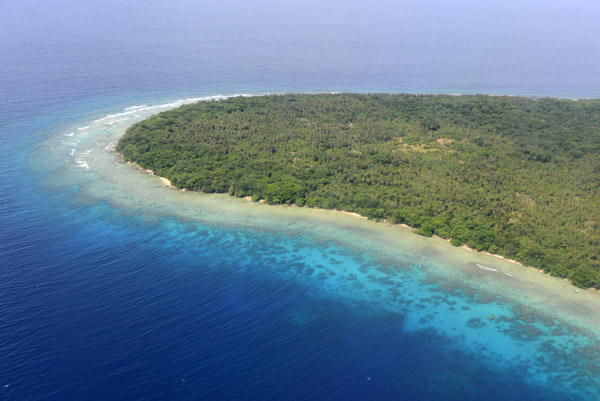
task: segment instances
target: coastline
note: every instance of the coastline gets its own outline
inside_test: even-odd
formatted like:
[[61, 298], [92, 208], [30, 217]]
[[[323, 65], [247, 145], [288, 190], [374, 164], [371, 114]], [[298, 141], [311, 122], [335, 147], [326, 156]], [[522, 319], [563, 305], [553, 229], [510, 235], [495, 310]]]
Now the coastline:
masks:
[[[181, 190], [172, 185], [172, 184], [170, 180], [164, 177], [156, 175], [152, 170], [146, 169], [134, 162], [127, 162], [123, 161], [123, 163], [135, 166], [137, 169], [149, 174], [152, 176], [156, 177], [167, 187], [171, 189], [174, 189]], [[183, 192], [186, 189], [182, 189]], [[123, 159], [122, 156], [121, 154], [121, 159]], [[114, 152], [118, 154], [116, 151]]]
[[[209, 194], [175, 189], [168, 181], [132, 163], [126, 163], [114, 149], [118, 140], [131, 124], [166, 108], [154, 106], [146, 111], [129, 114], [130, 120], [124, 121], [118, 115], [95, 123], [80, 121], [80, 127], [69, 126], [46, 140], [30, 158], [33, 167], [52, 178], [45, 181], [46, 189], [66, 194], [77, 206], [96, 208], [99, 218], [126, 229], [148, 231], [159, 251], [189, 256], [207, 249], [215, 249], [229, 269], [239, 269], [257, 279], [269, 277], [302, 287], [319, 297], [326, 297], [342, 304], [367, 308], [374, 313], [389, 313], [401, 331], [418, 335], [424, 330], [439, 337], [451, 348], [463, 351], [511, 371], [525, 362], [533, 381], [542, 385], [553, 382], [561, 372], [576, 372], [579, 376], [592, 377], [600, 353], [600, 294], [594, 290], [578, 290], [570, 283], [490, 253], [454, 246], [446, 239], [419, 235], [408, 225], [370, 220], [356, 213], [286, 205], [270, 205], [224, 194]], [[204, 267], [201, 256], [197, 262], [191, 261], [190, 267]], [[203, 269], [191, 269], [203, 276]]]
[[[563, 281], [568, 283], [576, 293], [587, 290], [591, 291], [598, 292], [598, 288], [592, 288], [584, 289], [574, 286], [569, 279], [551, 276], [545, 273], [543, 269], [526, 265], [517, 260], [500, 255], [491, 253], [486, 251], [479, 251], [464, 244], [457, 247], [451, 244], [451, 238], [444, 238], [434, 234], [430, 238], [444, 241], [456, 248], [464, 249], [477, 255], [483, 255], [491, 257], [520, 266], [531, 270], [554, 279]], [[187, 192], [199, 194], [206, 196], [216, 195], [218, 194], [209, 194], [198, 191], [190, 191], [186, 189], [181, 189], [174, 186], [167, 178], [157, 175], [151, 170], [145, 169], [134, 162], [124, 162], [122, 163], [134, 165], [137, 169], [149, 174], [154, 177], [158, 178], [167, 188], [183, 192]], [[275, 204], [267, 206], [293, 207], [325, 211], [337, 212], [341, 214], [358, 218], [369, 221], [368, 217], [355, 212], [351, 212], [343, 210], [333, 209], [323, 209], [316, 207], [308, 207], [304, 206], [300, 207], [295, 204]], [[373, 221], [374, 224], [381, 223], [396, 227], [403, 228], [420, 237], [429, 238], [418, 234], [418, 229], [403, 223], [396, 224], [391, 223], [384, 219], [379, 222]], [[252, 198], [248, 196], [240, 199], [252, 202]], [[228, 196], [235, 199], [238, 199], [226, 193], [217, 193], [220, 195]], [[111, 150], [123, 160], [123, 156], [115, 150]], [[266, 204], [266, 200], [262, 199], [256, 203]]]
[[[149, 221], [157, 221], [162, 218], [222, 227], [226, 229], [278, 233], [282, 235], [307, 235], [318, 244], [335, 243], [360, 255], [367, 255], [395, 266], [400, 262], [402, 269], [420, 265], [428, 274], [439, 278], [441, 286], [448, 282], [511, 299], [518, 304], [528, 305], [541, 312], [555, 314], [581, 328], [600, 332], [600, 297], [595, 289], [579, 290], [568, 281], [550, 276], [535, 268], [526, 268], [521, 264], [501, 256], [451, 245], [449, 240], [420, 236], [408, 225], [373, 221], [355, 213], [285, 205], [268, 205], [264, 202], [254, 202], [224, 194], [207, 194], [183, 190], [165, 191], [165, 187], [175, 189], [169, 182], [138, 166], [124, 162], [122, 156], [114, 150], [118, 140], [132, 124], [159, 112], [203, 99], [194, 98], [125, 111], [92, 121], [80, 121], [81, 130], [76, 126], [65, 127], [65, 133], [59, 136], [61, 145], [49, 139], [49, 147], [53, 147], [57, 158], [53, 165], [64, 163], [66, 154], [68, 159], [63, 171], [64, 181], [54, 185], [67, 192], [77, 187], [77, 196], [106, 203], [120, 214], [139, 217]], [[499, 271], [485, 271], [477, 267], [478, 264], [491, 267]], [[84, 161], [90, 168], [81, 168]], [[206, 100], [222, 97], [207, 97]]]
[[[160, 187], [175, 190], [171, 193], [184, 195], [199, 206], [203, 205], [208, 208], [240, 211], [248, 217], [258, 213], [261, 219], [273, 218], [277, 219], [281, 217], [305, 220], [303, 232], [308, 232], [310, 226], [316, 225], [321, 228], [325, 225], [330, 226], [332, 232], [343, 230], [348, 234], [347, 238], [337, 239], [343, 246], [352, 248], [360, 252], [371, 252], [375, 250], [385, 260], [393, 260], [396, 256], [393, 251], [401, 244], [416, 254], [424, 253], [425, 257], [416, 257], [420, 264], [433, 261], [441, 266], [441, 270], [447, 270], [442, 275], [452, 282], [460, 281], [499, 295], [541, 311], [545, 310], [551, 314], [559, 311], [563, 321], [567, 321], [591, 335], [596, 329], [600, 330], [600, 292], [593, 288], [583, 289], [573, 286], [569, 280], [551, 276], [538, 269], [496, 254], [478, 251], [465, 245], [457, 247], [451, 244], [449, 240], [437, 236], [427, 237], [417, 234], [416, 229], [405, 224], [394, 224], [387, 222], [370, 220], [366, 217], [352, 212], [303, 207], [283, 204], [269, 205], [263, 200], [254, 203], [251, 199], [237, 198], [225, 193], [212, 194], [183, 190], [167, 185], [155, 173], [149, 174], [145, 169], [136, 167], [137, 172], [144, 172], [147, 177], [158, 182]], [[244, 223], [250, 226], [260, 226], [253, 218]], [[332, 241], [335, 237], [335, 233], [328, 238], [323, 236], [320, 241]], [[359, 236], [349, 235], [355, 231], [359, 232]], [[366, 241], [373, 236], [377, 239], [373, 241]], [[492, 283], [485, 275], [496, 280]], [[485, 286], [480, 288], [482, 278]], [[597, 328], [590, 331], [589, 326]]]
[[[418, 229], [418, 233], [427, 236], [437, 233], [457, 245], [465, 244], [480, 251], [488, 251], [569, 280], [579, 288], [597, 287], [599, 274], [594, 261], [598, 250], [592, 245], [596, 234], [592, 226], [597, 214], [593, 189], [586, 189], [582, 194], [582, 200], [564, 212], [569, 223], [563, 226], [554, 223], [561, 221], [561, 206], [578, 185], [585, 189], [594, 160], [575, 163], [570, 152], [564, 153], [565, 163], [571, 163], [576, 172], [573, 180], [566, 180], [554, 170], [559, 158], [557, 153], [548, 153], [543, 160], [551, 164], [542, 169], [527, 155], [529, 142], [512, 139], [530, 137], [503, 131], [502, 121], [516, 119], [529, 107], [541, 116], [547, 107], [557, 111], [549, 123], [560, 131], [573, 128], [561, 121], [585, 120], [587, 107], [598, 110], [599, 102], [576, 106], [571, 102], [531, 102], [520, 98], [513, 100], [486, 97], [450, 99], [446, 97], [419, 100], [409, 95], [291, 95], [231, 100], [215, 105], [203, 103], [181, 108], [149, 119], [128, 129], [116, 147], [126, 160], [136, 161], [173, 181], [176, 186], [187, 190], [228, 193], [236, 196], [251, 195], [267, 199], [269, 203], [296, 203], [301, 206], [331, 208], [358, 213], [378, 221], [403, 222]], [[398, 104], [423, 104], [426, 112], [437, 114], [432, 105], [445, 104], [453, 110], [466, 102], [477, 108], [490, 104], [498, 105], [498, 111], [489, 118], [502, 135], [481, 133], [489, 142], [499, 141], [506, 150], [493, 148], [498, 157], [482, 174], [477, 174], [479, 156], [487, 164], [486, 149], [479, 140], [468, 146], [450, 139], [430, 140], [446, 133], [406, 134], [421, 146], [396, 145], [404, 141], [400, 137], [378, 143], [381, 152], [348, 150], [344, 130], [354, 128], [354, 123], [345, 123], [346, 106], [344, 102], [360, 104], [368, 103], [370, 112], [388, 118], [405, 112], [407, 121], [421, 121], [423, 109], [408, 112]], [[203, 111], [214, 118], [213, 110], [257, 105], [240, 118], [262, 114], [264, 105], [281, 104], [291, 108], [289, 101], [304, 101], [314, 115], [330, 103], [335, 105], [331, 117], [336, 134], [325, 138], [325, 149], [340, 143], [340, 157], [348, 168], [340, 176], [338, 162], [326, 157], [319, 161], [319, 169], [301, 170], [312, 162], [297, 155], [314, 132], [285, 114], [277, 114], [276, 123], [297, 131], [300, 145], [275, 145], [270, 151], [261, 144], [261, 139], [234, 128], [216, 143], [210, 125], [200, 124], [205, 128], [183, 128], [196, 120]], [[258, 117], [254, 127], [272, 139], [282, 135]], [[196, 150], [186, 136], [191, 132], [211, 144], [208, 150]], [[582, 151], [592, 146], [593, 132], [589, 125], [582, 126]], [[544, 207], [534, 207], [534, 200], [546, 196], [552, 189], [557, 193]], [[443, 132], [453, 124], [445, 111], [438, 116]], [[378, 176], [377, 180], [362, 181], [362, 168]], [[394, 135], [403, 135], [405, 122], [393, 125]], [[351, 146], [362, 147], [367, 137], [358, 134], [361, 139]], [[534, 143], [535, 155], [547, 153]], [[547, 179], [554, 184], [541, 186], [535, 183]], [[430, 174], [422, 175], [423, 164], [430, 167]], [[516, 170], [524, 180], [513, 183]], [[562, 143], [559, 136], [552, 136], [551, 143]], [[324, 170], [332, 180], [319, 179]], [[564, 111], [567, 104], [573, 107], [573, 112]], [[437, 131], [440, 125], [436, 123], [430, 130]], [[411, 179], [402, 181], [401, 172]], [[490, 185], [498, 181], [497, 189]], [[470, 180], [471, 172], [477, 179]], [[392, 105], [390, 99], [400, 102]]]

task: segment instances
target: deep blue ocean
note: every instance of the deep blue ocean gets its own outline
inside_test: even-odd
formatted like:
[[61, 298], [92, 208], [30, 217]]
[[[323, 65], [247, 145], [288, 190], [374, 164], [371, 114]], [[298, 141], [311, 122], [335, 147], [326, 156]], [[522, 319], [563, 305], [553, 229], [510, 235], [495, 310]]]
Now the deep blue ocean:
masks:
[[[416, 261], [396, 261], [415, 271], [399, 277], [390, 264], [331, 241], [317, 241], [308, 233], [208, 224], [153, 212], [124, 211], [107, 197], [92, 196], [76, 185], [59, 186], [63, 167], [52, 162], [53, 138], [63, 138], [70, 128], [131, 106], [213, 95], [348, 91], [357, 92], [474, 93], [581, 98], [600, 98], [600, 3], [589, 0], [474, 1], [358, 1], [352, 0], [164, 1], [0, 0], [0, 400], [374, 400], [592, 400], [600, 397], [597, 341], [588, 335], [587, 348], [578, 346], [579, 337], [569, 337], [563, 348], [550, 339], [537, 341], [536, 317], [497, 299], [486, 301], [466, 290], [447, 289], [427, 275], [427, 267]], [[501, 331], [508, 339], [494, 350], [469, 348], [471, 331], [450, 338], [422, 316], [417, 330], [412, 322], [415, 311], [441, 303], [453, 310], [496, 302], [513, 326]], [[533, 352], [507, 364], [492, 354], [517, 349]], [[469, 331], [491, 326], [484, 314], [467, 321]], [[408, 299], [419, 290], [431, 294], [414, 303]], [[582, 362], [570, 353], [569, 343], [575, 354], [595, 357]]]

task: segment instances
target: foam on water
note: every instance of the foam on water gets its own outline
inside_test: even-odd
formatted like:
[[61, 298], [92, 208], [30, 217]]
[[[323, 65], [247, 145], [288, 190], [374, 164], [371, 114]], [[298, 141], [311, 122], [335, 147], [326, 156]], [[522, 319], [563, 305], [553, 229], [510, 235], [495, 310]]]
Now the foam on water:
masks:
[[[589, 98], [600, 94], [600, 46], [597, 2], [499, 2], [332, 2], [219, 2], [220, 8], [205, 2], [133, 2], [110, 0], [103, 2], [0, 0], [0, 55], [3, 77], [0, 81], [1, 170], [0, 193], [0, 400], [82, 399], [349, 400], [386, 399], [552, 401], [599, 399], [596, 342], [599, 331], [596, 295], [507, 262], [455, 248], [443, 241], [427, 240], [402, 229], [331, 212], [260, 205], [224, 196], [204, 196], [167, 189], [159, 179], [125, 164], [111, 151], [119, 134], [132, 123], [169, 107], [157, 107], [209, 93], [310, 92], [478, 93]], [[476, 263], [502, 271], [498, 273], [479, 269]]]
[[89, 164], [88, 165], [87, 161], [81, 160], [77, 160], [74, 162], [78, 165], [77, 166], [84, 168], [88, 170], [90, 169]]
[[[118, 214], [162, 222], [174, 236], [163, 241], [176, 252], [189, 253], [195, 241], [207, 241], [206, 235], [212, 235], [218, 246], [227, 249], [227, 256], [243, 267], [250, 249], [267, 272], [295, 282], [308, 281], [313, 288], [345, 303], [360, 301], [403, 316], [402, 329], [411, 334], [432, 331], [447, 339], [449, 346], [473, 355], [495, 367], [501, 375], [519, 370], [533, 384], [553, 387], [586, 400], [600, 395], [600, 379], [596, 373], [600, 368], [600, 296], [591, 290], [578, 292], [567, 282], [545, 276], [537, 271], [491, 256], [453, 247], [446, 241], [418, 236], [406, 228], [379, 223], [337, 212], [284, 206], [269, 206], [221, 195], [206, 195], [169, 189], [157, 178], [121, 162], [113, 147], [130, 124], [161, 111], [200, 100], [218, 100], [225, 96], [211, 96], [125, 108], [125, 112], [111, 114], [88, 123], [79, 145], [87, 159], [76, 159], [74, 164], [62, 162], [65, 153], [75, 154], [75, 149], [59, 140], [61, 135], [51, 136], [29, 159], [31, 168], [38, 171], [51, 171], [55, 178], [45, 183], [53, 189], [67, 192], [76, 186], [75, 199], [91, 206], [107, 202]], [[39, 157], [53, 146], [49, 156]]]
[[476, 264], [478, 268], [479, 267], [482, 270], [494, 272], [499, 272], [499, 270], [494, 268], [489, 267], [484, 265], [478, 264]]

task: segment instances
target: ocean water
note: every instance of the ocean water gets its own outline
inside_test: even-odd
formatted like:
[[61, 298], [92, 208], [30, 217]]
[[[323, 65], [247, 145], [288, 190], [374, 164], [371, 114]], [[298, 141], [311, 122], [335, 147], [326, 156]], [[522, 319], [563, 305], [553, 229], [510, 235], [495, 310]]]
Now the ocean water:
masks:
[[336, 212], [261, 205], [220, 195], [207, 196], [168, 189], [159, 179], [120, 162], [111, 149], [128, 125], [149, 115], [188, 102], [241, 94], [331, 91], [441, 93], [479, 93], [580, 98], [600, 95], [600, 8], [595, 2], [441, 2], [276, 1], [240, 2], [138, 1], [116, 2], [0, 0], [0, 328], [0, 400], [243, 399], [594, 400], [600, 397], [600, 296], [500, 259], [455, 248], [443, 241], [419, 237], [403, 229]]

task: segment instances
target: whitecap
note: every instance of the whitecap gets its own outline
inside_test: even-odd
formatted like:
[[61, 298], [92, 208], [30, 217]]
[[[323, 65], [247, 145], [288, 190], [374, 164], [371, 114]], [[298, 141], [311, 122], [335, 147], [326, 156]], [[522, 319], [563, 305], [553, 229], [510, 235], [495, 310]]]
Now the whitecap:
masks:
[[88, 165], [87, 161], [77, 160], [75, 161], [77, 165], [83, 168], [90, 169], [89, 164]]
[[75, 134], [76, 133], [72, 132], [68, 134], [65, 134], [65, 136], [70, 137], [74, 136]]
[[135, 105], [135, 106], [128, 107], [123, 110], [131, 110], [143, 108], [148, 106], [146, 105], [138, 105], [140, 106]]
[[78, 131], [82, 131], [88, 129], [89, 127], [90, 126], [87, 126], [83, 127], [77, 128]]
[[73, 156], [76, 150], [77, 149], [73, 148], [70, 150], [70, 155]]
[[498, 270], [494, 268], [493, 268], [483, 265], [476, 263], [477, 266], [482, 270], [489, 271], [498, 272]]
[[149, 106], [139, 109], [135, 110], [135, 112], [141, 112], [149, 110], [152, 110], [157, 108], [157, 106]]
[[106, 116], [96, 120], [94, 120], [94, 123], [97, 123], [105, 120], [111, 117], [112, 116], [108, 115]]
[[161, 104], [155, 107], [160, 108], [166, 108], [179, 106], [182, 103], [177, 102], [173, 102], [171, 103]]
[[190, 103], [197, 102], [204, 100], [210, 100], [210, 97], [205, 98], [201, 97], [199, 98], [190, 98], [186, 99], [186, 102], [192, 102]]
[[101, 118], [94, 121], [96, 123], [101, 122], [108, 119], [113, 118], [122, 117], [120, 116], [130, 115], [135, 113], [139, 111], [140, 110], [130, 110], [132, 111], [128, 111], [120, 113], [106, 115], [106, 116]]

